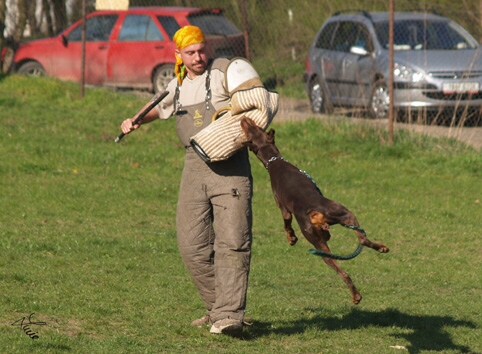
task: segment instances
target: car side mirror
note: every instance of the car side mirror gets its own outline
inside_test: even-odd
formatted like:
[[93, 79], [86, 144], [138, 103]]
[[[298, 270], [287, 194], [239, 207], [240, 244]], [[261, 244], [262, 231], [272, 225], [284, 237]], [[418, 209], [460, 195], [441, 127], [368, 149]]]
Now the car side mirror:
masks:
[[64, 47], [67, 47], [68, 43], [68, 40], [66, 36], [62, 34], [61, 37], [61, 41]]
[[354, 46], [350, 48], [350, 52], [353, 54], [363, 56], [367, 56], [369, 54], [367, 50], [365, 48], [357, 46]]

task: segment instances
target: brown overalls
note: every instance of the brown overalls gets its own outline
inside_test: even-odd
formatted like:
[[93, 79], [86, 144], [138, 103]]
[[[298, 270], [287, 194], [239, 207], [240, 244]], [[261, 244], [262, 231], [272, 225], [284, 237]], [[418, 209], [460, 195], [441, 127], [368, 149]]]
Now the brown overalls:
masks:
[[[189, 138], [208, 125], [216, 109], [210, 99], [210, 85], [222, 85], [209, 79], [210, 69], [206, 74], [206, 100], [192, 105], [180, 105], [176, 99], [177, 95], [183, 95], [182, 85], [174, 99], [176, 104], [176, 128], [179, 138], [186, 148], [185, 164], [183, 169], [177, 208], [177, 219], [176, 223], [178, 244], [181, 255], [205, 304], [212, 321], [216, 321], [227, 317], [242, 320], [244, 315], [251, 255], [252, 230], [252, 178], [247, 149], [243, 149], [225, 161], [206, 163], [189, 146]], [[228, 61], [215, 60], [212, 69], [224, 69], [218, 65], [225, 65]]]

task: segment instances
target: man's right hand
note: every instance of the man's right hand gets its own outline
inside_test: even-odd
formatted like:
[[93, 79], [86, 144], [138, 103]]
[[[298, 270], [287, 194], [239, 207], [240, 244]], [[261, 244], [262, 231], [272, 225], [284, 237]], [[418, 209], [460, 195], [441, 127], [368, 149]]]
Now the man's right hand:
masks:
[[135, 118], [128, 118], [123, 121], [121, 125], [121, 129], [124, 135], [125, 133], [126, 135], [140, 127], [140, 124], [133, 125], [134, 119]]

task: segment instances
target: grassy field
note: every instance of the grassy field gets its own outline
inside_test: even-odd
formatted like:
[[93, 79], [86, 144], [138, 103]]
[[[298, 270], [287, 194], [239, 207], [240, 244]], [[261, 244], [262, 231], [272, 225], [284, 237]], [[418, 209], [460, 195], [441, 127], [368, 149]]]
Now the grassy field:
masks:
[[[482, 240], [480, 231], [482, 219], [482, 155], [453, 140], [438, 140], [396, 131], [394, 145], [388, 146], [386, 134], [362, 124], [351, 124], [348, 119], [332, 124], [316, 118], [303, 122], [275, 123], [277, 143], [285, 158], [310, 173], [326, 196], [342, 203], [354, 212], [371, 240], [385, 243], [392, 251], [383, 255], [366, 248], [357, 258], [342, 263], [364, 297], [360, 305], [353, 306], [347, 287], [321, 259], [308, 253], [309, 243], [302, 238], [294, 248], [285, 241], [282, 219], [273, 199], [267, 174], [257, 159], [251, 155], [254, 179], [254, 241], [247, 314], [254, 322], [242, 339], [210, 335], [207, 328], [192, 328], [189, 323], [203, 314], [203, 306], [179, 256], [176, 243], [175, 210], [184, 151], [178, 142], [173, 122], [155, 122], [114, 144], [121, 120], [135, 113], [146, 101], [131, 94], [90, 88], [80, 100], [78, 86], [53, 80], [0, 77], [0, 353], [10, 353], [441, 353], [482, 353], [481, 329], [482, 325]], [[354, 233], [334, 225], [330, 245], [335, 253], [349, 254], [357, 247]]]

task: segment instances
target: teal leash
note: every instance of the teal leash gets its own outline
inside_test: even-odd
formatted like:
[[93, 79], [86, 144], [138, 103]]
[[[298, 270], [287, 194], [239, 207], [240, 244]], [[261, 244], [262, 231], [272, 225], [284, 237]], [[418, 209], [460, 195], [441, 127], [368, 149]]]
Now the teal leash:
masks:
[[[310, 249], [309, 250], [310, 253], [323, 257], [329, 258], [337, 260], [349, 260], [354, 258], [358, 255], [359, 255], [362, 250], [363, 246], [360, 242], [357, 248], [352, 254], [344, 256], [333, 254], [328, 253], [322, 250]], [[366, 235], [365, 231], [362, 228], [352, 225], [340, 224], [343, 226], [350, 229], [360, 231], [365, 237]]]
[[324, 196], [320, 189], [319, 188], [314, 180], [309, 173], [305, 171], [300, 169], [299, 171], [302, 173], [312, 181], [312, 183], [313, 183], [320, 194], [322, 196]]

